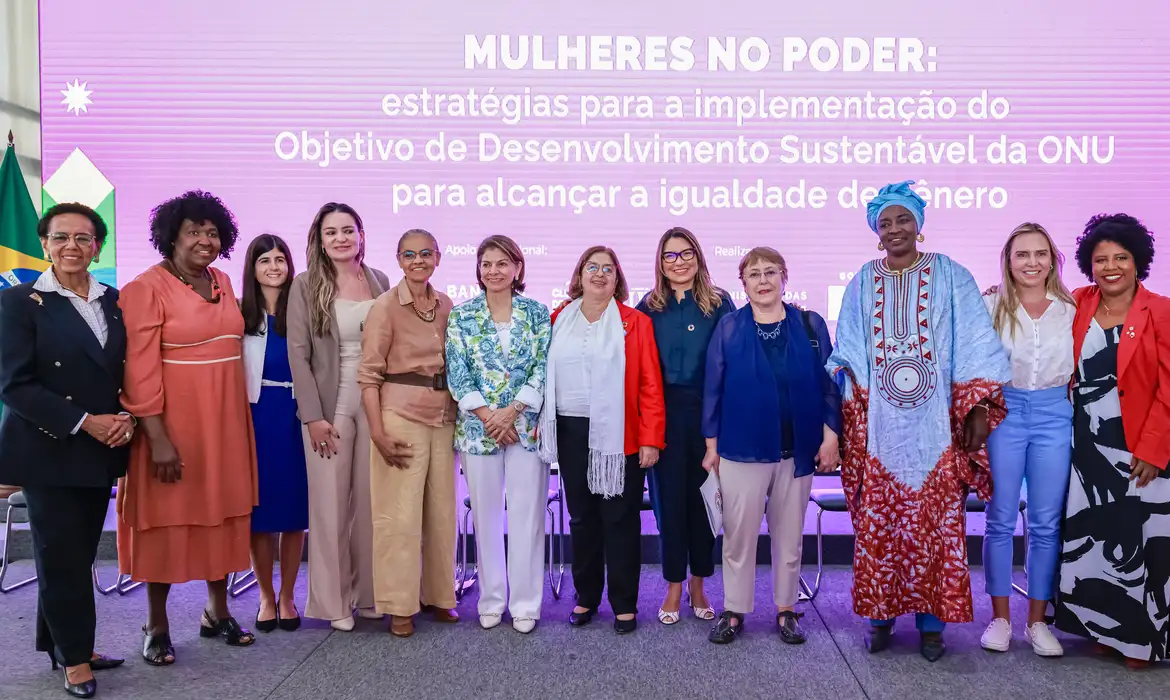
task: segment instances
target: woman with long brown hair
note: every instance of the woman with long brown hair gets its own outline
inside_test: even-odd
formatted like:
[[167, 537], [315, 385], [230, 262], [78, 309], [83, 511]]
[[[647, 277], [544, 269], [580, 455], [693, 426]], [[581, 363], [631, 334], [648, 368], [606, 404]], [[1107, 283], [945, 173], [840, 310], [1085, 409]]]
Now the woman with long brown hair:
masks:
[[703, 388], [707, 350], [716, 323], [735, 309], [728, 294], [713, 284], [702, 249], [693, 233], [679, 226], [667, 230], [659, 239], [655, 264], [656, 276], [654, 290], [640, 301], [636, 308], [649, 316], [653, 324], [663, 379], [666, 410], [666, 445], [657, 464], [649, 470], [649, 487], [660, 536], [663, 575], [668, 584], [666, 598], [658, 612], [658, 620], [667, 626], [678, 623], [683, 587], [689, 562], [691, 576], [688, 589], [689, 604], [698, 619], [711, 620], [716, 616], [704, 590], [704, 579], [714, 574], [714, 540], [700, 488], [708, 475], [701, 464], [706, 450], [702, 432]]
[[1009, 414], [987, 441], [995, 492], [988, 506], [984, 556], [987, 594], [992, 597], [993, 619], [982, 636], [981, 645], [989, 651], [1008, 651], [1011, 641], [1010, 604], [1014, 530], [1018, 516], [1021, 487], [1027, 482], [1029, 549], [1027, 558], [1029, 614], [1025, 633], [1038, 656], [1062, 656], [1063, 649], [1046, 624], [1045, 615], [1059, 561], [1059, 527], [1070, 470], [1072, 427], [1072, 410], [1067, 386], [1073, 372], [1072, 331], [1075, 305], [1061, 278], [1063, 257], [1046, 230], [1040, 224], [1024, 223], [1012, 230], [1001, 252], [1002, 281], [997, 290], [983, 297], [1012, 366], [1012, 382], [1003, 389]]
[[[245, 324], [243, 347], [246, 380], [257, 449], [259, 504], [253, 508], [251, 546], [253, 567], [260, 592], [260, 604], [254, 627], [263, 632], [271, 632], [278, 626], [289, 632], [300, 627], [300, 617], [293, 599], [308, 523], [308, 492], [305, 454], [301, 442], [301, 426], [297, 413], [287, 347], [287, 310], [294, 270], [291, 252], [282, 237], [265, 233], [252, 241], [246, 253], [241, 308]], [[278, 545], [280, 550], [281, 586], [278, 599], [271, 580]]]
[[365, 233], [361, 217], [347, 204], [329, 202], [315, 216], [308, 235], [307, 269], [293, 280], [288, 307], [288, 347], [296, 400], [305, 442], [309, 484], [309, 588], [306, 616], [331, 621], [334, 629], [349, 631], [354, 628], [353, 611], [371, 619], [381, 617], [374, 611], [372, 521], [369, 472], [370, 432], [362, 410], [357, 378], [364, 321], [375, 299], [390, 287], [387, 275], [364, 264]]

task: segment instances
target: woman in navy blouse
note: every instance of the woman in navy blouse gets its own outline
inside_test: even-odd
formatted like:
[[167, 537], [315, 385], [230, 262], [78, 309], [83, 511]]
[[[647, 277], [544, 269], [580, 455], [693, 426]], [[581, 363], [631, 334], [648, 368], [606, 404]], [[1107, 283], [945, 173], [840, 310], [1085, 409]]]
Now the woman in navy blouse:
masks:
[[753, 611], [756, 552], [760, 523], [766, 513], [771, 542], [773, 594], [781, 640], [792, 645], [806, 640], [794, 609], [798, 594], [804, 518], [815, 470], [832, 471], [839, 463], [838, 436], [841, 430], [841, 395], [824, 368], [832, 349], [826, 324], [819, 315], [782, 302], [788, 272], [783, 256], [769, 247], [751, 249], [740, 262], [739, 273], [750, 303], [722, 320], [716, 328], [707, 354], [702, 427], [707, 446], [703, 466], [718, 473], [723, 507], [723, 570], [726, 608], [708, 637], [713, 643], [728, 644], [743, 630], [745, 614]]
[[668, 585], [666, 598], [657, 615], [661, 623], [671, 625], [678, 622], [683, 588], [689, 561], [691, 577], [688, 588], [689, 603], [696, 618], [711, 620], [716, 617], [704, 590], [704, 579], [714, 574], [713, 540], [700, 487], [708, 476], [702, 465], [705, 447], [702, 435], [702, 391], [707, 349], [714, 327], [735, 308], [726, 293], [712, 284], [703, 252], [692, 232], [678, 226], [665, 232], [658, 243], [655, 288], [637, 306], [653, 323], [665, 387], [666, 407], [666, 446], [649, 475], [650, 494], [660, 534], [662, 571]]

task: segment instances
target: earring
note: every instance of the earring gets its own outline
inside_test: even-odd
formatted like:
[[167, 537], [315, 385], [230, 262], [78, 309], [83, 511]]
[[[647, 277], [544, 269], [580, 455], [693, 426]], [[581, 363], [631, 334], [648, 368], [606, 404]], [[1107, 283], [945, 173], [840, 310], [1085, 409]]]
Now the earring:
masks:
[[879, 241], [878, 245], [877, 247], [879, 251], [883, 251], [885, 250], [884, 243], [883, 243]]
[[916, 238], [917, 242], [922, 243], [925, 239], [923, 234], [919, 233]]

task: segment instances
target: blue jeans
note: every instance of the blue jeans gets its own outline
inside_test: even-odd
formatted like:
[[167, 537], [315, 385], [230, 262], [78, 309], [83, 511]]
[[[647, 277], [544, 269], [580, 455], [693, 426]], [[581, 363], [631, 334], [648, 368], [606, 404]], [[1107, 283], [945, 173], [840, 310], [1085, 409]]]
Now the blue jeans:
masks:
[[[944, 631], [946, 624], [935, 616], [927, 613], [917, 613], [915, 616], [915, 624], [919, 632], [926, 633], [941, 633]], [[896, 620], [881, 620], [871, 619], [870, 624], [874, 627], [888, 627], [893, 625]]]
[[995, 491], [987, 509], [983, 556], [987, 594], [996, 597], [1011, 596], [1014, 534], [1022, 486], [1026, 481], [1029, 542], [1027, 561], [1028, 597], [1034, 600], [1051, 600], [1054, 592], [1054, 582], [1060, 558], [1059, 526], [1065, 504], [1071, 469], [1072, 409], [1066, 386], [1030, 391], [1006, 387], [1004, 391], [1009, 416], [989, 436], [988, 447]]

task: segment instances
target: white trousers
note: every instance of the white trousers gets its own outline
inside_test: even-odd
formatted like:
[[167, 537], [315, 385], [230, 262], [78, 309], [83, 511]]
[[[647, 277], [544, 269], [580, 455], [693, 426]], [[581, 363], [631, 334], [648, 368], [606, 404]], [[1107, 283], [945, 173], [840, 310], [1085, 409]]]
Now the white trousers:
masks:
[[[548, 494], [549, 468], [536, 453], [527, 451], [517, 443], [506, 447], [495, 455], [484, 456], [462, 453], [461, 458], [470, 497], [476, 543], [480, 595], [478, 605], [478, 614], [504, 614], [505, 605], [513, 618], [539, 619], [544, 591], [545, 518]], [[508, 547], [505, 561], [504, 522], [505, 513], [507, 518]]]
[[766, 514], [771, 545], [771, 562], [774, 604], [778, 607], [793, 607], [798, 599], [804, 520], [813, 481], [812, 475], [794, 479], [794, 461], [790, 459], [775, 463], [743, 463], [720, 459], [719, 478], [723, 509], [723, 572], [726, 610], [738, 613], [753, 613], [757, 547], [760, 524]]

